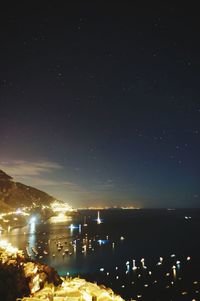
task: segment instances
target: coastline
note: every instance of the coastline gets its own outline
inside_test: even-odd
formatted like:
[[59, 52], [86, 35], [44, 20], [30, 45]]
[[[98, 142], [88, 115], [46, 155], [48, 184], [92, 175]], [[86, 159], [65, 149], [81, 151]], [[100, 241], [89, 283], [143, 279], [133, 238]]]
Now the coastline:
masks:
[[26, 259], [22, 251], [15, 248], [5, 241], [0, 240], [0, 295], [4, 297], [4, 301], [10, 301], [21, 300], [25, 301], [32, 300], [56, 300], [59, 295], [59, 301], [63, 301], [67, 298], [76, 298], [72, 300], [83, 301], [97, 300], [124, 301], [120, 296], [113, 294], [115, 293], [111, 289], [101, 285], [99, 286], [94, 283], [88, 282], [84, 279], [78, 278], [64, 278], [60, 277], [55, 269], [47, 265]]

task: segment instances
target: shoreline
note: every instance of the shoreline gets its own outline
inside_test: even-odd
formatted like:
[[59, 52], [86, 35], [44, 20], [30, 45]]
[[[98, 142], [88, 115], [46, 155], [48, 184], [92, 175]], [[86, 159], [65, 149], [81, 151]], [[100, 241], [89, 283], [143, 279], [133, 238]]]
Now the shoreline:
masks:
[[84, 301], [95, 300], [125, 301], [118, 295], [115, 295], [111, 289], [104, 286], [89, 282], [84, 279], [77, 277], [73, 278], [69, 277], [64, 278], [59, 276], [56, 270], [48, 265], [38, 263], [38, 262], [26, 259], [23, 252], [11, 246], [10, 244], [0, 240], [0, 295], [4, 297], [4, 301], [11, 301], [20, 300], [24, 301], [40, 299], [40, 297], [45, 301], [52, 300], [58, 296], [60, 297], [60, 301], [65, 300], [69, 297]]

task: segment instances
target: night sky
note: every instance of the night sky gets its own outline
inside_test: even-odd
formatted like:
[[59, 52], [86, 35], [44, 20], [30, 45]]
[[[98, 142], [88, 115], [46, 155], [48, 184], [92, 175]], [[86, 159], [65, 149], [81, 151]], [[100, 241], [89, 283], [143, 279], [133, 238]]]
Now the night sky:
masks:
[[142, 1], [122, 2], [127, 4], [100, 5], [76, 4], [71, 5], [56, 1], [52, 5], [45, 1], [17, 1], [16, 7], [8, 3], [6, 8], [1, 7], [0, 30], [1, 45], [0, 90], [0, 168], [14, 177], [15, 180], [34, 186], [68, 202], [75, 207], [103, 205], [112, 206], [130, 205], [142, 207], [199, 207], [200, 203], [200, 81], [200, 63], [199, 16], [195, 16], [195, 9], [166, 3], [155, 7], [147, 7]]

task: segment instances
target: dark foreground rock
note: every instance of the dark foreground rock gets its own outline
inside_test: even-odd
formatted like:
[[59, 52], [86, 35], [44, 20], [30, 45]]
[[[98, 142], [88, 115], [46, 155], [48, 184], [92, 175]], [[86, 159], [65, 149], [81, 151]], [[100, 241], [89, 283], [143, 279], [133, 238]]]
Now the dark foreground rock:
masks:
[[6, 257], [2, 250], [0, 248], [0, 300], [7, 301], [14, 301], [18, 298], [23, 298], [21, 297], [27, 296], [43, 288], [45, 283], [52, 283], [56, 286], [62, 283], [62, 281], [55, 269], [48, 266], [31, 261], [27, 261], [24, 257], [19, 255], [13, 256], [13, 255]]

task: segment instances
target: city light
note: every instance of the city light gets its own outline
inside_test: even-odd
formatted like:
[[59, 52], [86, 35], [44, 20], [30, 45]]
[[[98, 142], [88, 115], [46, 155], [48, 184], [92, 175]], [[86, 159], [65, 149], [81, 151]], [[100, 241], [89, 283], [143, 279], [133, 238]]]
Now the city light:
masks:
[[12, 255], [17, 256], [15, 255], [19, 252], [18, 248], [14, 247], [6, 240], [0, 240], [0, 247], [3, 251], [7, 253], [8, 256], [14, 256]]
[[57, 201], [56, 201], [52, 203], [51, 204], [51, 208], [53, 212], [57, 213], [62, 212], [62, 213], [65, 212], [70, 212], [74, 211], [72, 207], [66, 203]]
[[60, 212], [58, 215], [51, 217], [51, 223], [61, 223], [69, 221], [72, 219], [69, 215], [68, 217], [65, 213]]

